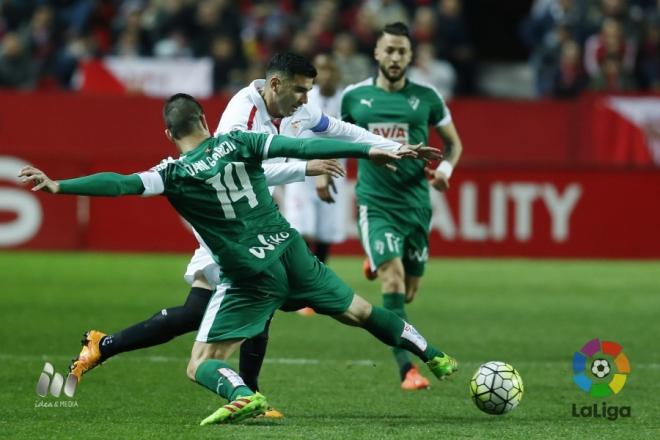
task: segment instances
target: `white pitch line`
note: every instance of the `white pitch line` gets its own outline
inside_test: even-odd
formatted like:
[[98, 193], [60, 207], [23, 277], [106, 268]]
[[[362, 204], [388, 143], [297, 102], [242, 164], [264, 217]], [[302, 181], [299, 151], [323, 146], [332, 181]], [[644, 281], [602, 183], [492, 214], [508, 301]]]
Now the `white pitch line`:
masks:
[[[373, 367], [383, 360], [379, 361], [368, 359], [359, 359], [347, 360], [331, 359], [266, 357], [264, 363], [287, 365], [317, 365], [329, 363], [334, 364]], [[55, 355], [44, 354], [42, 355], [20, 355], [16, 354], [0, 353], [0, 360], [35, 361], [70, 361], [73, 356]], [[188, 361], [189, 357], [173, 356], [142, 356], [130, 355], [120, 357], [123, 361], [136, 362], [171, 363], [184, 363]], [[564, 366], [569, 372], [572, 364], [570, 359], [565, 361], [518, 361], [513, 364], [520, 365], [538, 367], [550, 367], [555, 368]], [[653, 370], [660, 369], [660, 363], [631, 363], [632, 370], [639, 369], [648, 369]], [[482, 360], [464, 360], [461, 364], [473, 366], [477, 366], [485, 362]]]
[[[361, 366], [372, 366], [376, 365], [376, 361], [367, 359], [357, 360], [309, 359], [311, 358], [273, 358], [266, 357], [264, 363], [290, 365], [318, 365], [322, 363], [343, 364]], [[35, 361], [39, 360], [42, 361], [70, 361], [73, 356], [53, 355], [27, 355], [7, 354], [0, 354], [0, 360]], [[186, 357], [168, 356], [137, 356], [131, 355], [129, 356], [122, 356], [123, 361], [140, 362], [167, 363], [184, 363], [190, 359]]]

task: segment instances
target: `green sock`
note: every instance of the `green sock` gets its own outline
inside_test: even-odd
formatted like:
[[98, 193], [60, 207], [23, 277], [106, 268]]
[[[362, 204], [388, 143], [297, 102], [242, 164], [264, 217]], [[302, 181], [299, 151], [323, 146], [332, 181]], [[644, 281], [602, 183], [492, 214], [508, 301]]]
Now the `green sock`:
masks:
[[393, 347], [398, 347], [406, 350], [418, 356], [425, 363], [436, 356], [443, 355], [443, 352], [432, 346], [423, 338], [412, 325], [404, 321], [391, 311], [379, 307], [373, 306], [371, 314], [365, 323], [364, 328], [384, 343]]
[[249, 388], [245, 384], [242, 378], [226, 363], [220, 360], [214, 359], [207, 359], [200, 364], [197, 369], [195, 375], [196, 382], [217, 394], [231, 401], [240, 397], [249, 396], [256, 393]]
[[[396, 292], [394, 293], [387, 293], [383, 294], [383, 307], [386, 309], [391, 311], [404, 321], [409, 321], [405, 309], [405, 294]], [[398, 347], [393, 347], [392, 350], [400, 372], [401, 379], [405, 378], [405, 375], [412, 365], [411, 362], [411, 358], [408, 351]]]

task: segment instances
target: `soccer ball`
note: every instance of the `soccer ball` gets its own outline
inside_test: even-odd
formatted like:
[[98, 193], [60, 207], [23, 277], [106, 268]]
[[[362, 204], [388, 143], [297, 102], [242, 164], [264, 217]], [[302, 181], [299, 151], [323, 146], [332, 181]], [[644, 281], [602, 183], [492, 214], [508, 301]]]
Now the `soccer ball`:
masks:
[[480, 366], [473, 376], [470, 382], [470, 390], [473, 401], [479, 409], [488, 414], [499, 415], [509, 412], [519, 404], [523, 396], [524, 390], [523, 382], [521, 377], [517, 370], [507, 363], [496, 361], [491, 361]]
[[594, 375], [599, 378], [603, 378], [607, 376], [610, 372], [610, 366], [608, 361], [604, 359], [597, 359], [593, 361], [591, 370]]

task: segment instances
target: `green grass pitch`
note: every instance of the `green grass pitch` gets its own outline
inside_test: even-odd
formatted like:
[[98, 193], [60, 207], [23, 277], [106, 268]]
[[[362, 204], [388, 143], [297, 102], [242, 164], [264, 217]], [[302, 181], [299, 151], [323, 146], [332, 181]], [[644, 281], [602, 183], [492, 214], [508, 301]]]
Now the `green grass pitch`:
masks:
[[[460, 360], [459, 374], [444, 382], [433, 381], [431, 390], [412, 393], [400, 392], [395, 365], [388, 349], [362, 330], [341, 326], [328, 318], [279, 313], [273, 323], [268, 355], [260, 383], [270, 402], [287, 415], [284, 421], [252, 420], [239, 425], [199, 427], [199, 422], [224, 402], [185, 377], [185, 368], [194, 335], [186, 335], [160, 347], [122, 354], [85, 376], [73, 399], [36, 396], [35, 385], [45, 361], [50, 361], [62, 374], [78, 349], [82, 332], [92, 327], [111, 332], [145, 318], [164, 307], [180, 304], [189, 290], [180, 276], [187, 262], [187, 255], [143, 255], [4, 252], [0, 253], [1, 292], [0, 323], [0, 438], [215, 438], [351, 439], [488, 438], [660, 438], [660, 350], [660, 263], [612, 261], [431, 260], [418, 298], [409, 308], [410, 319], [428, 339]], [[621, 343], [633, 369], [621, 394], [603, 399], [592, 399], [572, 384], [572, 354], [588, 340], [596, 337]], [[491, 360], [503, 360], [515, 366], [523, 377], [527, 393], [518, 408], [506, 416], [489, 416], [478, 411], [468, 397], [468, 382], [478, 364]], [[362, 279], [359, 258], [334, 258], [330, 265], [354, 288], [373, 302], [380, 302], [379, 285]], [[631, 417], [613, 419], [572, 417], [572, 409], [605, 401], [608, 406], [631, 407]], [[59, 401], [72, 401], [71, 407], [47, 407]]]

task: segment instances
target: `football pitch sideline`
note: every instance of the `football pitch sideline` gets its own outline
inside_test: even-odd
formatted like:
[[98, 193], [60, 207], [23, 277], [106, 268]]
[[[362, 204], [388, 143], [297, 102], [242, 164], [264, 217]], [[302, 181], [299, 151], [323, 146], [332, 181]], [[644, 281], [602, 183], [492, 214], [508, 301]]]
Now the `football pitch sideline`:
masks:
[[[272, 405], [286, 414], [283, 420], [254, 419], [241, 424], [200, 427], [198, 422], [226, 402], [186, 379], [185, 370], [194, 335], [186, 335], [159, 347], [121, 354], [84, 376], [72, 397], [37, 396], [36, 385], [46, 361], [52, 364], [56, 373], [64, 374], [71, 359], [78, 354], [82, 333], [92, 327], [110, 333], [145, 319], [162, 308], [181, 304], [189, 291], [182, 277], [189, 255], [0, 252], [1, 295], [0, 320], [0, 438], [227, 438], [337, 439], [508, 438], [660, 438], [660, 325], [660, 262], [442, 259], [430, 261], [417, 300], [407, 308], [410, 319], [431, 342], [458, 359], [461, 370], [445, 382], [433, 380], [430, 391], [401, 392], [396, 367], [390, 350], [364, 331], [342, 326], [327, 317], [277, 313], [272, 324], [269, 349], [259, 384]], [[573, 382], [573, 354], [592, 338], [620, 343], [632, 369], [619, 393], [599, 398], [589, 396]], [[512, 364], [521, 374], [526, 390], [520, 405], [509, 414], [494, 417], [480, 412], [469, 397], [469, 380], [479, 365], [488, 361], [502, 361]], [[361, 273], [361, 259], [336, 257], [329, 263], [355, 290], [377, 305], [381, 302], [378, 283], [365, 281]], [[419, 370], [432, 377], [423, 364]], [[237, 365], [236, 353], [230, 363]]]

